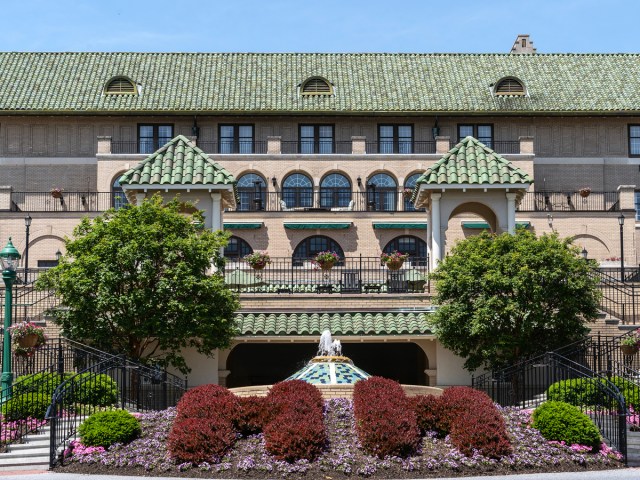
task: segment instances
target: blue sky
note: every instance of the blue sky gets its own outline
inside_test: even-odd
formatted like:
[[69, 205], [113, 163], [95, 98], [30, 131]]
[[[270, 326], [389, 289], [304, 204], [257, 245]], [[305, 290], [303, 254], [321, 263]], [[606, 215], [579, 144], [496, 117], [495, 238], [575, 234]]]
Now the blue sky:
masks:
[[384, 0], [324, 0], [315, 2], [284, 0], [153, 0], [23, 0], [16, 2], [3, 1], [0, 34], [0, 51], [68, 51], [275, 52], [508, 52], [518, 33], [529, 33], [539, 53], [572, 52], [616, 53], [640, 51], [640, 42], [637, 37], [640, 1], [636, 0]]

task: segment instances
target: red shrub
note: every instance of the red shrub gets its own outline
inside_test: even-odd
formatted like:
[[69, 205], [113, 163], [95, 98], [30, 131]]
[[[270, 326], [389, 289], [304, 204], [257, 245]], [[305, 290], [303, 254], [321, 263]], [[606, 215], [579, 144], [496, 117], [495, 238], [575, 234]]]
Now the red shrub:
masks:
[[236, 439], [236, 434], [230, 422], [221, 418], [185, 418], [175, 421], [168, 439], [168, 449], [171, 456], [181, 462], [200, 463], [206, 461], [214, 461], [223, 455], [226, 450], [232, 446]]
[[313, 460], [323, 452], [327, 439], [326, 432], [322, 417], [312, 416], [302, 416], [296, 413], [279, 415], [274, 421], [265, 427], [264, 432], [265, 443], [267, 451], [279, 459], [291, 462], [301, 459]]
[[265, 397], [250, 396], [252, 397], [237, 397], [238, 407], [237, 415], [233, 422], [240, 433], [245, 436], [260, 433], [268, 423], [271, 416], [268, 408], [268, 404]]
[[406, 456], [414, 452], [420, 442], [420, 433], [417, 425], [415, 413], [411, 407], [410, 402], [399, 383], [380, 377], [371, 377], [355, 384], [353, 398], [356, 423], [356, 431], [361, 444], [367, 451], [380, 457], [389, 455]]
[[470, 387], [452, 387], [444, 390], [443, 394], [440, 398], [440, 416], [437, 429], [443, 436], [450, 433], [453, 425], [459, 416], [470, 409], [485, 407], [495, 410], [493, 402], [489, 396], [483, 392], [474, 389]]
[[462, 413], [453, 424], [450, 435], [451, 442], [465, 455], [469, 456], [473, 455], [473, 450], [477, 450], [484, 456], [498, 459], [512, 452], [504, 420], [499, 411], [492, 404], [491, 408], [481, 405]]
[[236, 418], [238, 406], [237, 398], [227, 389], [217, 385], [210, 384], [199, 386], [187, 391], [182, 397], [177, 406], [177, 412], [176, 421], [186, 418], [214, 418], [221, 417], [229, 421]]
[[408, 399], [416, 415], [417, 423], [422, 435], [430, 431], [435, 431], [444, 436], [446, 432], [440, 432], [439, 427], [440, 419], [442, 415], [443, 405], [441, 398], [433, 395], [419, 395]]
[[293, 410], [303, 415], [313, 414], [318, 412], [322, 413], [324, 402], [321, 393], [318, 388], [306, 382], [299, 380], [291, 380], [274, 384], [267, 396], [274, 417], [282, 413], [288, 413]]

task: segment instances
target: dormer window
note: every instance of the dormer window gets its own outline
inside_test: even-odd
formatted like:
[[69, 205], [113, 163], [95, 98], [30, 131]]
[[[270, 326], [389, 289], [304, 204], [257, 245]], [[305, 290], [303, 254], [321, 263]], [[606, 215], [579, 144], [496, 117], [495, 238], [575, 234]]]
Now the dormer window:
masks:
[[523, 83], [519, 80], [515, 78], [509, 77], [511, 78], [505, 78], [496, 83], [494, 90], [494, 94], [497, 96], [521, 96], [526, 94], [525, 88]]
[[313, 77], [306, 80], [301, 86], [301, 95], [332, 95], [333, 91], [332, 84], [325, 79], [320, 77]]
[[104, 94], [129, 95], [135, 95], [138, 93], [137, 88], [135, 83], [126, 77], [115, 77], [108, 82], [104, 90]]

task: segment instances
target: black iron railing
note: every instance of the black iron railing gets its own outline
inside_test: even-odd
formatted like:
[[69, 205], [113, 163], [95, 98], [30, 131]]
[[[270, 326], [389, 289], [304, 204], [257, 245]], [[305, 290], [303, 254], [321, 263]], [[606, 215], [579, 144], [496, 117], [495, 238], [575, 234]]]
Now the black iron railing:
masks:
[[436, 141], [415, 141], [379, 142], [371, 141], [365, 143], [366, 153], [371, 154], [436, 154]]
[[198, 141], [196, 145], [206, 153], [211, 154], [219, 155], [234, 154], [267, 154], [267, 141], [228, 142], [208, 141]]
[[428, 257], [409, 257], [398, 270], [392, 270], [381, 264], [379, 257], [351, 257], [343, 258], [329, 270], [324, 270], [311, 259], [286, 257], [271, 258], [271, 263], [258, 271], [242, 260], [228, 260], [225, 269], [225, 281], [230, 288], [242, 293], [334, 293], [343, 294], [366, 293], [423, 293], [429, 289], [428, 270]]
[[123, 192], [63, 192], [55, 197], [49, 192], [11, 192], [11, 205], [10, 210], [16, 212], [101, 212], [113, 208], [120, 208], [128, 204], [128, 202]]
[[[505, 369], [489, 373], [473, 379], [473, 387], [486, 393], [496, 402], [504, 406], [515, 406], [523, 408], [533, 408], [546, 401], [549, 395], [549, 387], [554, 386], [555, 398], [571, 398], [572, 393], [569, 389], [577, 382], [584, 384], [586, 388], [593, 392], [588, 401], [582, 402], [572, 402], [593, 420], [607, 443], [626, 457], [627, 447], [627, 417], [629, 413], [625, 401], [618, 388], [609, 378], [592, 369], [588, 363], [578, 362], [556, 352], [550, 352]], [[568, 352], [579, 357], [583, 351]]]
[[618, 192], [592, 192], [587, 196], [583, 196], [577, 191], [562, 192], [542, 191], [526, 192], [517, 208], [518, 212], [551, 212], [555, 211], [566, 212], [576, 212], [593, 211], [608, 212], [619, 211]]
[[[22, 268], [18, 268], [15, 282], [12, 290], [13, 294], [13, 300], [12, 304], [13, 310], [13, 323], [28, 321], [41, 322], [49, 310], [56, 308], [59, 304], [59, 299], [49, 291], [35, 289], [34, 284], [41, 273], [48, 269], [42, 268], [30, 268], [26, 270]], [[4, 287], [0, 291], [0, 312], [3, 308], [4, 304]]]
[[601, 310], [618, 319], [625, 325], [634, 325], [640, 322], [640, 287], [636, 282], [639, 274], [638, 268], [634, 267], [629, 268], [625, 267], [625, 281], [621, 281], [621, 273], [620, 269], [611, 268], [601, 269], [595, 269], [591, 271], [591, 275], [594, 275], [598, 280], [598, 285], [602, 295], [600, 306]]

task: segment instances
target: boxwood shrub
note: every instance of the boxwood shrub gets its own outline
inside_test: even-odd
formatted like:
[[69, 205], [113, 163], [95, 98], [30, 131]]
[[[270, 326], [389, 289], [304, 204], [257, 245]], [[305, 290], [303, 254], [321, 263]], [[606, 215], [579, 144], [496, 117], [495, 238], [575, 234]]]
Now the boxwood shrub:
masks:
[[[559, 401], [569, 403], [576, 406], [601, 405], [610, 403], [606, 397], [603, 388], [598, 385], [605, 381], [598, 378], [578, 378], [555, 382], [547, 389], [547, 399], [551, 401]], [[621, 377], [614, 376], [610, 378], [610, 382], [615, 385], [623, 396], [627, 405], [640, 405], [640, 390], [637, 386]]]
[[20, 376], [15, 379], [13, 390], [13, 394], [18, 395], [23, 393], [32, 392], [42, 393], [44, 395], [52, 396], [56, 388], [63, 382], [73, 375], [70, 373], [66, 373], [61, 374], [49, 372], [42, 372], [40, 373]]
[[89, 372], [79, 375], [74, 379], [75, 385], [75, 396], [74, 401], [77, 403], [98, 406], [109, 406], [117, 403], [118, 399], [118, 384], [107, 374], [102, 374], [96, 375]]
[[594, 452], [599, 450], [601, 443], [600, 433], [598, 429], [588, 416], [580, 411], [577, 407], [564, 402], [552, 401], [547, 401], [536, 409], [533, 414], [533, 426], [538, 429], [547, 440], [563, 441], [570, 445], [576, 444], [591, 446]]
[[141, 432], [140, 422], [132, 415], [128, 412], [123, 410], [113, 410], [94, 413], [81, 424], [79, 428], [82, 443], [87, 446], [99, 446], [107, 448], [115, 443], [127, 443], [138, 437]]
[[13, 396], [10, 400], [3, 404], [1, 408], [3, 419], [7, 421], [13, 421], [30, 418], [44, 419], [46, 414], [47, 409], [51, 402], [51, 396], [36, 393], [29, 392]]

